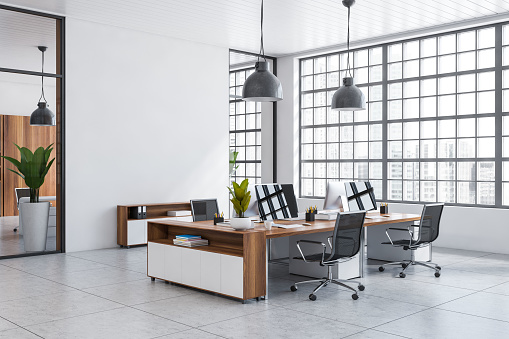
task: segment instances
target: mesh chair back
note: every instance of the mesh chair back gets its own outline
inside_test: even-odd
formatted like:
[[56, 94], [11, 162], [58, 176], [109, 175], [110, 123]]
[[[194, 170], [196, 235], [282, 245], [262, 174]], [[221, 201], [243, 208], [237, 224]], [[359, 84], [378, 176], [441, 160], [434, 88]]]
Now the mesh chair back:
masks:
[[17, 203], [18, 210], [19, 208], [19, 200], [23, 197], [30, 197], [30, 188], [15, 188], [15, 191]]
[[192, 212], [193, 220], [194, 221], [214, 220], [215, 213], [219, 213], [217, 199], [209, 199], [205, 200], [190, 200]]
[[362, 211], [360, 212], [352, 212], [338, 213], [332, 239], [332, 252], [330, 257], [325, 260], [328, 261], [336, 260], [342, 258], [355, 256], [359, 252], [362, 229], [365, 218], [366, 211]]
[[442, 214], [444, 206], [444, 204], [439, 204], [425, 205], [422, 213], [419, 228], [419, 232], [418, 243], [429, 243], [434, 241], [438, 237], [439, 233], [439, 227]]

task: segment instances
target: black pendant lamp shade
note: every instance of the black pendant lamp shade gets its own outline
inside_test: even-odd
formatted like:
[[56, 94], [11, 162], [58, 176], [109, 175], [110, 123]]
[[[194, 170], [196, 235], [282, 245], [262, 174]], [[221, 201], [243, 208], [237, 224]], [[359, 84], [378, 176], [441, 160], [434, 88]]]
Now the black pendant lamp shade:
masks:
[[332, 99], [331, 110], [348, 111], [366, 110], [366, 102], [364, 94], [359, 88], [354, 85], [353, 77], [351, 73], [349, 60], [350, 56], [349, 47], [350, 36], [349, 32], [350, 20], [350, 8], [355, 2], [355, 0], [343, 0], [342, 2], [344, 6], [348, 8], [348, 20], [347, 43], [347, 73], [343, 80], [343, 84], [334, 94]]
[[249, 101], [270, 102], [282, 100], [283, 94], [281, 83], [277, 77], [270, 72], [270, 64], [266, 61], [258, 61], [255, 65], [255, 70], [245, 81], [243, 88], [243, 92], [242, 96], [244, 101]]
[[[264, 52], [263, 39], [263, 0], [262, 0], [261, 7], [261, 40], [260, 51], [258, 56], [258, 60], [255, 65], [255, 71], [246, 79], [243, 87], [242, 98], [245, 101], [270, 102], [279, 101], [283, 99], [283, 93], [281, 83], [275, 75], [271, 73], [269, 64], [266, 59]], [[260, 61], [260, 57], [263, 57], [263, 61]]]
[[[47, 101], [44, 95], [44, 76], [42, 76], [41, 79], [42, 90], [40, 100], [39, 98], [38, 108], [31, 114], [30, 121], [30, 126], [55, 126], [56, 122], [54, 113], [48, 108]], [[42, 53], [42, 73], [44, 73], [44, 53], [48, 47], [42, 46], [38, 46], [38, 48]], [[44, 99], [44, 101], [41, 100]]]

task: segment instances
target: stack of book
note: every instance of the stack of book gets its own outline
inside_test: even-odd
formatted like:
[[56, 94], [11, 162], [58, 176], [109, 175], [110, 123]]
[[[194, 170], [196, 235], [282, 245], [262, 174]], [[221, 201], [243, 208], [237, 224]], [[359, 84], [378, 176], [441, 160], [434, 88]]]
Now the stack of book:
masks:
[[174, 246], [175, 245], [190, 247], [204, 246], [208, 245], [208, 240], [204, 239], [201, 238], [201, 236], [189, 235], [177, 235], [175, 239], [173, 239]]

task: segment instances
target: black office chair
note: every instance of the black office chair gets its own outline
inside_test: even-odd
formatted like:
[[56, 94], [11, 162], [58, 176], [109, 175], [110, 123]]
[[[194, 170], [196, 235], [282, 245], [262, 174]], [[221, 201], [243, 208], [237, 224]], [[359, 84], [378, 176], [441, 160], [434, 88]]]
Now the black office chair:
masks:
[[[414, 260], [414, 251], [419, 248], [429, 246], [432, 242], [436, 240], [439, 234], [439, 226], [444, 206], [444, 203], [436, 204], [425, 205], [418, 226], [417, 224], [410, 226], [407, 228], [389, 228], [385, 231], [390, 241], [381, 243], [397, 247], [401, 247], [405, 250], [411, 250], [411, 260], [405, 260], [396, 262], [392, 262], [384, 264], [379, 267], [379, 271], [382, 272], [385, 270], [384, 266], [391, 265], [401, 265], [403, 269], [399, 274], [400, 278], [405, 278], [406, 274], [403, 272], [411, 265], [421, 265], [435, 270], [435, 277], [440, 277], [441, 267], [434, 263], [418, 261]], [[392, 231], [403, 231], [408, 233], [408, 239], [392, 240], [389, 234], [390, 229]]]
[[216, 213], [219, 214], [217, 199], [204, 199], [200, 200], [192, 200], [190, 201], [192, 213], [193, 221], [198, 221], [213, 220]]
[[[30, 197], [30, 188], [15, 188], [15, 192], [17, 204], [17, 208], [19, 212], [19, 202], [22, 197]], [[15, 231], [16, 233], [19, 227], [20, 226], [18, 226], [13, 229], [14, 233]]]
[[[297, 241], [297, 246], [302, 257], [295, 257], [307, 263], [314, 263], [319, 262], [321, 266], [328, 266], [328, 276], [318, 280], [313, 280], [298, 282], [291, 286], [291, 291], [297, 291], [297, 285], [302, 284], [316, 282], [320, 283], [309, 296], [310, 300], [315, 301], [317, 291], [331, 283], [336, 284], [349, 289], [355, 292], [352, 296], [354, 300], [358, 299], [357, 290], [345, 284], [352, 283], [357, 284], [358, 290], [362, 291], [366, 288], [360, 282], [349, 280], [333, 279], [332, 274], [332, 267], [340, 263], [350, 260], [359, 253], [362, 230], [366, 212], [363, 211], [359, 212], [338, 213], [333, 234], [328, 240], [331, 252], [326, 254], [327, 247], [323, 242], [304, 240]], [[317, 244], [323, 247], [324, 252], [305, 256], [299, 244], [304, 243]]]

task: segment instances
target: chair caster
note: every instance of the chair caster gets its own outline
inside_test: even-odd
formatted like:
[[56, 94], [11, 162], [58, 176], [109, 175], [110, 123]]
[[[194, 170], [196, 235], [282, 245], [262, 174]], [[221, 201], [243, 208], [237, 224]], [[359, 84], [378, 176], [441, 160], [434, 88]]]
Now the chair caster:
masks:
[[17, 231], [16, 227], [14, 230], [13, 228], [13, 232], [17, 232]]
[[405, 269], [407, 266], [408, 268], [408, 264], [404, 263], [400, 265], [403, 267], [401, 268]]
[[155, 278], [151, 277], [151, 281], [155, 281]]
[[294, 285], [293, 284], [290, 288], [291, 291], [293, 292], [297, 291], [297, 287]]
[[359, 298], [357, 294], [352, 294], [352, 298], [353, 300], [357, 300]]
[[399, 274], [400, 279], [401, 278], [405, 278], [406, 276], [406, 274], [402, 272]]
[[436, 266], [436, 269], [441, 270], [441, 267], [440, 266]]
[[165, 284], [169, 284], [170, 282], [169, 281], [165, 281]]
[[364, 291], [365, 290], [365, 286], [363, 285], [359, 285], [358, 288], [360, 291]]
[[386, 269], [382, 266], [381, 266], [377, 269], [381, 272], [382, 272]]
[[311, 295], [310, 293], [309, 298], [311, 301], [315, 301], [317, 299], [316, 295], [312, 294]]
[[440, 272], [436, 272], [434, 273], [435, 277], [438, 277], [436, 278], [440, 277], [441, 273], [440, 275]]

